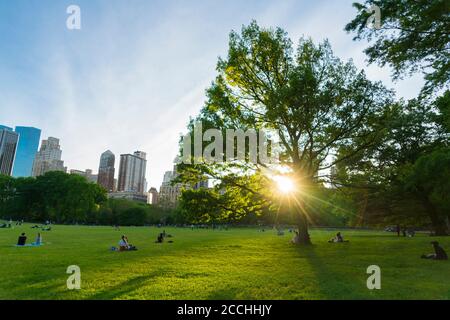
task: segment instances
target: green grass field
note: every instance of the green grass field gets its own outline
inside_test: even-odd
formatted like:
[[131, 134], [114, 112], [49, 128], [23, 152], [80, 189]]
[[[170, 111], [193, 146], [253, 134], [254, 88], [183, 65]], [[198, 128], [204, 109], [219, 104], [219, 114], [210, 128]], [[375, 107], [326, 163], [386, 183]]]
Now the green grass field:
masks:
[[[352, 242], [345, 244], [330, 244], [326, 242], [335, 232], [313, 230], [311, 234], [314, 245], [308, 248], [291, 245], [289, 241], [293, 235], [277, 236], [274, 231], [260, 232], [256, 229], [202, 230], [167, 228], [166, 231], [174, 236], [174, 244], [155, 244], [154, 240], [161, 230], [155, 227], [123, 228], [119, 232], [110, 227], [55, 226], [51, 232], [43, 232], [45, 245], [41, 247], [14, 248], [19, 233], [25, 232], [32, 241], [38, 232], [27, 224], [13, 229], [0, 229], [0, 299], [344, 299], [450, 299], [450, 261], [432, 261], [419, 259], [421, 254], [431, 252], [430, 236], [419, 235], [414, 238], [398, 238], [391, 233], [362, 231], [346, 231], [343, 235]], [[382, 286], [381, 290], [368, 290], [366, 286], [367, 275], [366, 270], [369, 265], [380, 265]], [[70, 291], [66, 287], [68, 265], [78, 265], [81, 269], [82, 289]], [[117, 244], [121, 234], [126, 234], [132, 243], [140, 249], [135, 252], [113, 252], [108, 249]], [[446, 250], [450, 251], [450, 238], [437, 238]]]

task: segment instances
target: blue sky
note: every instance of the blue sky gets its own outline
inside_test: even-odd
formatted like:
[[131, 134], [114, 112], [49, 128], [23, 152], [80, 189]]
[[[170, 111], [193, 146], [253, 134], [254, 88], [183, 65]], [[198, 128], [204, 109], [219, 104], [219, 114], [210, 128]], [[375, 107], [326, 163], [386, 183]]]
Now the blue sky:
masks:
[[[204, 100], [204, 91], [215, 76], [217, 57], [226, 55], [229, 30], [238, 30], [254, 18], [262, 26], [279, 26], [285, 29], [295, 42], [303, 35], [312, 37], [316, 42], [329, 38], [336, 55], [345, 60], [352, 58], [358, 67], [366, 69], [370, 79], [383, 81], [388, 87], [395, 88], [399, 97], [410, 98], [416, 96], [423, 83], [419, 75], [396, 83], [390, 82], [390, 69], [366, 65], [363, 50], [367, 43], [352, 42], [352, 36], [343, 30], [346, 23], [352, 19], [356, 11], [351, 5], [354, 0], [317, 1], [285, 0], [178, 0], [71, 0], [1, 0], [0, 5], [0, 124], [11, 126], [34, 126], [42, 129], [42, 139], [51, 136], [60, 138], [65, 164], [71, 169], [92, 169], [97, 172], [100, 154], [108, 148], [117, 155], [140, 150], [148, 153], [147, 179], [150, 186], [159, 187], [165, 170], [170, 170], [177, 152], [179, 135], [184, 131], [189, 118], [198, 112]], [[67, 8], [71, 3], [81, 7], [81, 30], [70, 31], [66, 28]]]

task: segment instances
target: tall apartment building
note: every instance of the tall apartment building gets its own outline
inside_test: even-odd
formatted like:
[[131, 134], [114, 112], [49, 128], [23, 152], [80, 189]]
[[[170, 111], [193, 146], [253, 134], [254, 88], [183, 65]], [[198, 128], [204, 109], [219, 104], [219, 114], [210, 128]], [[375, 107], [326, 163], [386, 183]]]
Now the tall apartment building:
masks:
[[0, 174], [11, 176], [13, 169], [14, 162], [16, 154], [17, 147], [19, 139], [19, 134], [13, 131], [12, 132], [12, 128], [0, 125]]
[[37, 153], [33, 163], [33, 167], [32, 174], [34, 177], [38, 176], [43, 175], [47, 172], [52, 171], [61, 171], [66, 172], [67, 169], [64, 166], [64, 161], [61, 160], [62, 151], [59, 144], [59, 139], [50, 136], [47, 140], [42, 140], [40, 149]]
[[19, 134], [19, 140], [17, 148], [16, 155], [14, 163], [12, 176], [16, 177], [28, 177], [32, 175], [33, 162], [35, 157], [38, 150], [41, 132], [41, 130], [33, 127], [15, 126], [15, 132]]
[[156, 188], [153, 187], [149, 189], [148, 196], [148, 203], [153, 205], [157, 205], [159, 201], [159, 194]]
[[108, 150], [101, 154], [98, 173], [98, 178], [97, 183], [107, 190], [109, 192], [115, 192], [115, 183], [114, 179], [115, 169], [114, 164], [115, 166], [115, 155], [109, 150]]
[[144, 194], [145, 190], [146, 159], [146, 153], [137, 150], [134, 154], [123, 154], [120, 156], [120, 160], [118, 181], [118, 185], [117, 192], [131, 192], [140, 194]]

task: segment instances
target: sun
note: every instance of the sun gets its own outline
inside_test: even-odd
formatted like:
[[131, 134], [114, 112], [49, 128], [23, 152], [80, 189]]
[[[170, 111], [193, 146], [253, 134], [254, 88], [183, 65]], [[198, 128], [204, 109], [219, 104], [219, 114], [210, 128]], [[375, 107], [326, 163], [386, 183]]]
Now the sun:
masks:
[[295, 189], [295, 185], [293, 181], [289, 177], [283, 176], [275, 176], [273, 178], [277, 185], [278, 190], [282, 193], [284, 194], [288, 194], [293, 192]]

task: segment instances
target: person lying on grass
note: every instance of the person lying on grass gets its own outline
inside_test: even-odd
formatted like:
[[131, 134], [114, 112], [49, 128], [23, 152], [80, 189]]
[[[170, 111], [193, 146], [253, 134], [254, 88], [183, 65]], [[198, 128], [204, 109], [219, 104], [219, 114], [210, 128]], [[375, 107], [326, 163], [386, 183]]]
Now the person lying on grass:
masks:
[[121, 238], [121, 240], [119, 242], [119, 251], [134, 251], [138, 249], [134, 246], [128, 243], [128, 239], [124, 234]]
[[443, 248], [441, 247], [437, 241], [432, 241], [431, 243], [434, 249], [435, 253], [431, 254], [423, 255], [420, 257], [424, 259], [443, 260], [448, 260], [448, 258], [447, 254]]
[[340, 232], [338, 232], [335, 237], [329, 240], [328, 242], [331, 243], [340, 243], [349, 242], [348, 240], [344, 240]]
[[27, 238], [25, 233], [22, 233], [18, 238], [18, 240], [17, 245], [20, 246], [25, 246]]

